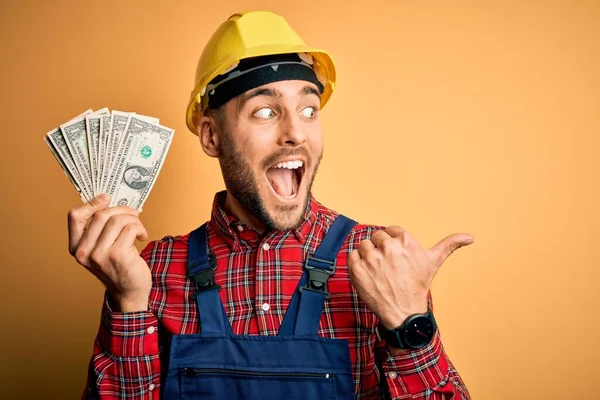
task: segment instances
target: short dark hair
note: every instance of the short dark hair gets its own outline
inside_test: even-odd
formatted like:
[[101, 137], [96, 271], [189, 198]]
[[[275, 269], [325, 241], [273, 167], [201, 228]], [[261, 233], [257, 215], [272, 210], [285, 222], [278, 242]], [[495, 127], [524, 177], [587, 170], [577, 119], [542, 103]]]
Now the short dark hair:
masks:
[[214, 119], [221, 130], [223, 129], [225, 122], [225, 104], [223, 104], [216, 108], [207, 108], [204, 114]]

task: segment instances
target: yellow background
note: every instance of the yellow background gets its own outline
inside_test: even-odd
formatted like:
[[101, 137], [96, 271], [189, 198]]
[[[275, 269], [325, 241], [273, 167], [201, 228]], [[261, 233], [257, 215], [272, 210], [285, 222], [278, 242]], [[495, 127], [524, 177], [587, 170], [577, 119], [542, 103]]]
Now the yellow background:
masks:
[[238, 10], [267, 9], [285, 16], [307, 43], [330, 50], [338, 66], [338, 86], [324, 112], [325, 155], [313, 190], [317, 200], [364, 223], [403, 225], [427, 248], [451, 232], [471, 232], [477, 242], [450, 257], [434, 281], [433, 294], [444, 345], [475, 399], [598, 399], [598, 327], [600, 163], [600, 1], [464, 1], [442, 2], [404, 1], [130, 1], [97, 2], [3, 1], [0, 8], [1, 230], [0, 398], [77, 398], [82, 390], [98, 324], [103, 287], [68, 255], [66, 212], [80, 200], [42, 140], [47, 131], [89, 108], [105, 107], [156, 116], [177, 131], [171, 151], [141, 217], [152, 238], [187, 233], [208, 218], [213, 194], [224, 187], [217, 162], [204, 155], [195, 137], [185, 127], [184, 115], [198, 57], [207, 39], [220, 22]]

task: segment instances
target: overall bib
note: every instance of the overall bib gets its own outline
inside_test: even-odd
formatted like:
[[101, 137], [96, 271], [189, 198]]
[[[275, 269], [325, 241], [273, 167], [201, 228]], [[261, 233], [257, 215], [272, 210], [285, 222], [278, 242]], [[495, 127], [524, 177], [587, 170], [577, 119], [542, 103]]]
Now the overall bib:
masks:
[[163, 399], [283, 399], [288, 400], [355, 399], [349, 349], [347, 340], [318, 337], [318, 329], [324, 302], [330, 295], [327, 290], [327, 279], [334, 274], [336, 256], [356, 222], [340, 215], [333, 223], [316, 252], [308, 255], [304, 265], [305, 271], [291, 300], [277, 336], [234, 335], [218, 293], [219, 286], [215, 285], [213, 275], [217, 265], [211, 253], [207, 250], [206, 223], [191, 233], [189, 239], [188, 273], [196, 288], [196, 297], [199, 313], [201, 333], [188, 335], [174, 335], [171, 340], [168, 369], [163, 394]]

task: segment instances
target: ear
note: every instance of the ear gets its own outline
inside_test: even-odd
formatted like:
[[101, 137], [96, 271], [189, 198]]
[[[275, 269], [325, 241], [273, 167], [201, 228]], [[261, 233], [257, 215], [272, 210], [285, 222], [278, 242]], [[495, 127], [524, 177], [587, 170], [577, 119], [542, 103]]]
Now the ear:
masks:
[[207, 155], [211, 157], [217, 158], [221, 155], [220, 138], [219, 128], [214, 118], [210, 115], [203, 114], [200, 118], [195, 118], [199, 138], [202, 148]]

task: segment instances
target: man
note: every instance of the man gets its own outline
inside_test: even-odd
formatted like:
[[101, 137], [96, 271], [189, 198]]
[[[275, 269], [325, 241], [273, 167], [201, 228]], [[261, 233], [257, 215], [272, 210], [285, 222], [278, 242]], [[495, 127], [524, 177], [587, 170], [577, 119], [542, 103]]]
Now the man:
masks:
[[105, 194], [69, 212], [69, 252], [106, 285], [106, 296], [84, 397], [109, 399], [204, 398], [287, 399], [355, 398], [366, 399], [395, 398], [468, 399], [468, 391], [443, 350], [431, 308], [429, 290], [433, 277], [446, 258], [458, 248], [474, 242], [469, 234], [452, 234], [430, 249], [423, 249], [414, 237], [397, 225], [387, 228], [358, 224], [315, 201], [310, 192], [324, 148], [320, 112], [332, 92], [336, 74], [327, 52], [307, 47], [282, 18], [263, 11], [230, 16], [208, 42], [199, 63], [187, 117], [188, 128], [198, 135], [204, 152], [219, 161], [227, 190], [216, 194], [210, 221], [190, 234], [151, 242], [139, 255], [133, 242], [148, 238], [136, 211], [122, 206], [107, 208], [110, 201]]
[[139, 190], [144, 188], [147, 186], [150, 179], [150, 174], [145, 168], [138, 166], [134, 166], [128, 168], [123, 174], [123, 178], [127, 185], [133, 189]]

